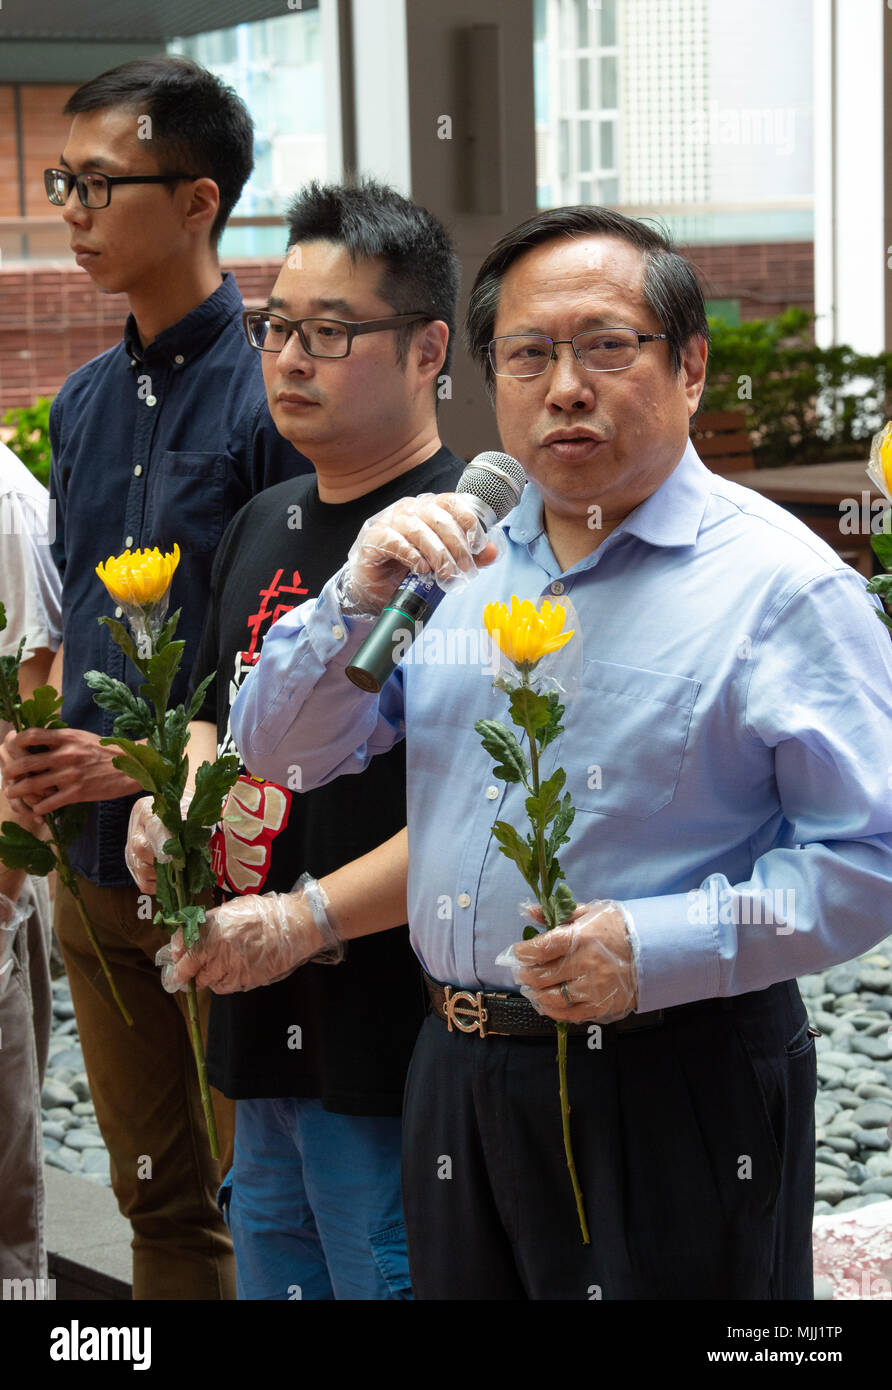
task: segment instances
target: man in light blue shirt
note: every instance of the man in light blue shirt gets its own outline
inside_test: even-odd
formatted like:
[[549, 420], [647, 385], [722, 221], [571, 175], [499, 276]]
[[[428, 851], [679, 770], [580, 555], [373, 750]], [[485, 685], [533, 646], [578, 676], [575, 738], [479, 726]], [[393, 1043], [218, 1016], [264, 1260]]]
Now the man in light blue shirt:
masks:
[[[343, 673], [406, 568], [448, 573], [474, 566], [467, 506], [454, 496], [398, 505], [367, 524], [340, 579], [275, 624], [232, 712], [233, 734], [252, 773], [276, 779], [298, 764], [304, 789], [356, 771], [403, 736], [407, 746], [410, 929], [433, 1002], [410, 1068], [404, 1122], [404, 1197], [414, 1291], [421, 1298], [812, 1298], [810, 1231], [813, 1199], [815, 1050], [794, 977], [861, 954], [886, 933], [892, 858], [892, 654], [860, 577], [794, 518], [756, 494], [705, 470], [687, 436], [704, 385], [708, 330], [693, 270], [650, 228], [600, 208], [543, 212], [496, 244], [471, 291], [467, 334], [492, 386], [503, 447], [522, 462], [531, 483], [505, 524], [506, 552], [437, 608], [418, 647], [376, 696], [360, 692]], [[543, 755], [543, 776], [563, 765], [577, 815], [560, 862], [582, 912], [572, 924], [521, 944], [520, 877], [489, 835], [495, 818], [524, 826], [524, 789], [496, 782], [473, 726], [478, 717], [506, 719], [506, 699], [472, 653], [485, 603], [512, 597], [573, 601], [582, 667], [567, 693], [564, 735]], [[568, 1020], [573, 1140], [593, 1244], [582, 1245], [561, 1140], [551, 1019]], [[470, 1017], [444, 1002], [444, 985], [471, 992]], [[515, 942], [518, 969], [494, 963]]]

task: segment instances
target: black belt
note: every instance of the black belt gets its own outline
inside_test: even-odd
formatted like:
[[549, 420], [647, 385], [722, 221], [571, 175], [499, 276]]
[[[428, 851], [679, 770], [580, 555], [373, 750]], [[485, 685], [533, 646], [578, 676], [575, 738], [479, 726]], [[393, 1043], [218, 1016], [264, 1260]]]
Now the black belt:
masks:
[[[455, 1028], [464, 1033], [478, 1032], [482, 1038], [490, 1034], [531, 1037], [554, 1036], [555, 1020], [538, 1013], [526, 997], [518, 993], [464, 990], [438, 982], [422, 971], [434, 1012], [447, 1022], [450, 1032]], [[697, 1007], [693, 1005], [629, 1015], [618, 1022], [606, 1025], [619, 1034], [661, 1027], [668, 1016]], [[591, 1022], [568, 1024], [568, 1031], [573, 1034], [588, 1034]], [[720, 999], [701, 1002], [711, 1006], [727, 1006], [731, 1001]]]

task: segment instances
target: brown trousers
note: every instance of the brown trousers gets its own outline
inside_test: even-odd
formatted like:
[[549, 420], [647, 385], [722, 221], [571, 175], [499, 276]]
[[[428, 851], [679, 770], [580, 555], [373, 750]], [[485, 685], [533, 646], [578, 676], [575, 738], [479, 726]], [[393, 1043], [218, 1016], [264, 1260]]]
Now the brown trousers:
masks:
[[[217, 1186], [231, 1165], [235, 1104], [211, 1090], [222, 1156], [219, 1163], [211, 1158], [189, 1032], [186, 993], [170, 995], [163, 990], [153, 957], [168, 938], [152, 921], [156, 903], [133, 888], [101, 887], [77, 877], [86, 910], [109, 963], [117, 988], [135, 1023], [128, 1028], [114, 1002], [71, 895], [60, 885], [56, 897], [55, 928], [65, 961], [93, 1103], [110, 1158], [111, 1181], [121, 1212], [133, 1227], [133, 1299], [234, 1300], [235, 1274], [231, 1239], [216, 1205]], [[199, 991], [199, 1011], [205, 1039], [210, 1001], [208, 991]]]

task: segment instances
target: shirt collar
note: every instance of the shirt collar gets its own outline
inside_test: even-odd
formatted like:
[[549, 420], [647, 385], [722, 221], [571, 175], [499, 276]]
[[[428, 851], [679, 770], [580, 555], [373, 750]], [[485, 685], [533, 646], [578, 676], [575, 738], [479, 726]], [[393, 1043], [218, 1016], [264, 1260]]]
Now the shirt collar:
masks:
[[180, 367], [196, 357], [219, 336], [225, 326], [242, 308], [241, 296], [231, 272], [224, 272], [221, 285], [206, 299], [182, 319], [160, 333], [146, 349], [142, 348], [134, 315], [128, 315], [124, 332], [124, 347], [129, 357], [138, 363], [145, 362], [147, 355], [160, 355]]
[[[667, 547], [695, 544], [711, 488], [710, 475], [689, 440], [681, 459], [668, 478], [615, 528], [610, 538], [625, 533], [632, 534], [650, 544]], [[529, 544], [545, 530], [542, 497], [534, 483], [528, 482], [517, 506], [504, 521], [504, 528], [515, 543]]]

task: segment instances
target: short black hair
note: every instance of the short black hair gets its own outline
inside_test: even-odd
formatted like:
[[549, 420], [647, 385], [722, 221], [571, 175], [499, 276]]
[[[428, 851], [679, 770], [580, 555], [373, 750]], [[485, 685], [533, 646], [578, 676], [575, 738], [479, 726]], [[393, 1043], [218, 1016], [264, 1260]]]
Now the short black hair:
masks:
[[[288, 246], [320, 239], [343, 245], [353, 260], [380, 258], [386, 265], [378, 291], [397, 314], [416, 311], [445, 322], [450, 330], [443, 370], [449, 370], [455, 330], [460, 271], [458, 259], [445, 228], [429, 210], [399, 194], [395, 189], [369, 178], [340, 184], [309, 183], [296, 196], [287, 210]], [[403, 363], [418, 325], [410, 323], [397, 331], [397, 359]]]
[[649, 225], [608, 208], [582, 205], [564, 207], [541, 212], [504, 235], [492, 248], [480, 268], [471, 291], [465, 323], [466, 342], [472, 356], [484, 370], [490, 393], [493, 388], [493, 377], [487, 346], [492, 338], [502, 280], [509, 267], [529, 249], [562, 236], [594, 235], [613, 236], [627, 241], [642, 252], [644, 264], [642, 295], [667, 335], [673, 371], [680, 372], [683, 348], [697, 334], [709, 344], [709, 331], [703, 295], [692, 265], [677, 251], [669, 236]]
[[253, 123], [244, 102], [216, 76], [191, 59], [176, 54], [134, 59], [96, 76], [78, 88], [67, 101], [62, 114], [70, 116], [105, 108], [124, 107], [151, 118], [151, 146], [162, 172], [182, 172], [212, 179], [218, 186], [221, 201], [210, 235], [211, 245], [215, 246], [253, 168]]

